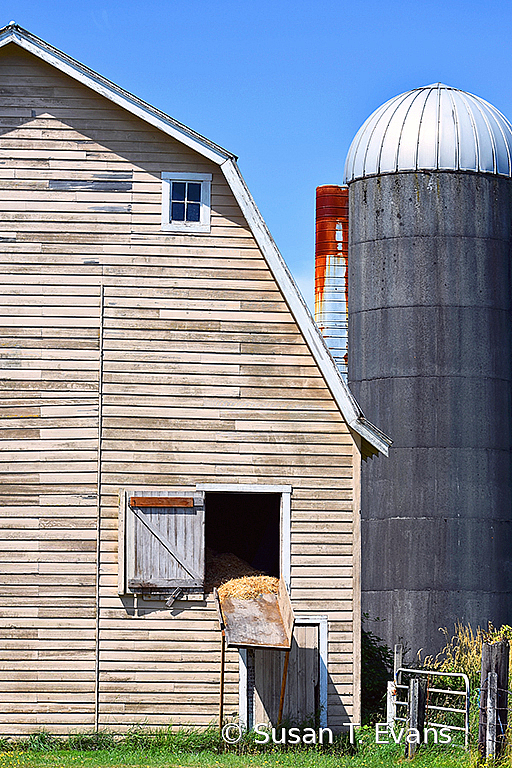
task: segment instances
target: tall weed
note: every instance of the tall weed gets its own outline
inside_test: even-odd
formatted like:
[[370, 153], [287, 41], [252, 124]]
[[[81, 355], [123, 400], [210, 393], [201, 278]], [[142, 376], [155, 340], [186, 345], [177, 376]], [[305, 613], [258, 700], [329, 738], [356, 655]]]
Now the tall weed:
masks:
[[[442, 630], [446, 640], [445, 647], [435, 656], [428, 656], [419, 660], [422, 668], [440, 672], [451, 672], [465, 673], [468, 677], [470, 685], [470, 731], [472, 743], [476, 743], [478, 730], [480, 695], [481, 661], [483, 643], [495, 643], [507, 639], [512, 645], [512, 627], [506, 624], [496, 629], [490, 622], [487, 629], [479, 627], [474, 631], [471, 626], [456, 623], [454, 635], [450, 638], [447, 628]], [[454, 690], [460, 687], [460, 681], [451, 681], [446, 677], [442, 685], [447, 689]], [[509, 724], [512, 720], [511, 713], [512, 698], [509, 694]], [[509, 660], [509, 680], [512, 674], [512, 653]], [[445, 714], [443, 720], [450, 723], [450, 716]], [[439, 699], [436, 703], [443, 703]]]
[[[504, 625], [497, 630], [491, 623], [486, 630], [480, 627], [473, 631], [472, 627], [456, 623], [454, 635], [450, 638], [447, 628], [440, 630], [445, 634], [446, 645], [436, 656], [427, 656], [422, 661], [422, 666], [432, 670], [448, 672], [461, 672], [467, 674], [470, 682], [471, 689], [478, 689], [480, 685], [480, 675], [482, 646], [484, 642], [491, 643], [507, 640], [512, 643], [512, 626]], [[510, 659], [512, 671], [512, 654]]]

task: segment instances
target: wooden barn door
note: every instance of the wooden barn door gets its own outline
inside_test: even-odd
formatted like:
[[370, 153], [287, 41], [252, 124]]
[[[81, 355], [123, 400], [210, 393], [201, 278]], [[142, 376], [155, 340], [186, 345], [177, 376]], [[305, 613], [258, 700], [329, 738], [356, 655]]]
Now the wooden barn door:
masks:
[[123, 593], [133, 591], [171, 591], [178, 587], [194, 591], [203, 588], [204, 576], [204, 494], [200, 492], [181, 496], [174, 496], [161, 490], [144, 489], [127, 492], [125, 518], [125, 541], [120, 530], [120, 552], [124, 544], [124, 563], [120, 562], [120, 570], [125, 578], [120, 580], [120, 589]]
[[[319, 627], [313, 624], [304, 625], [296, 624], [291, 648], [283, 712], [283, 721], [296, 724], [301, 724], [308, 719], [313, 721], [319, 710]], [[253, 653], [253, 676], [252, 707], [253, 723], [269, 723], [277, 725], [285, 652], [273, 649], [255, 649]]]

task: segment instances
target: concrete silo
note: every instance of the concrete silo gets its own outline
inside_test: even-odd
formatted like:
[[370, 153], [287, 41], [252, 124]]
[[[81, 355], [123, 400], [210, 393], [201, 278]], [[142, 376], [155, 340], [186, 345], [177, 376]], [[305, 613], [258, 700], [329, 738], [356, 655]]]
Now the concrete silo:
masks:
[[438, 83], [402, 94], [383, 105], [362, 126], [350, 148], [345, 172], [349, 191], [349, 384], [366, 415], [395, 440], [388, 459], [369, 462], [363, 468], [362, 512], [363, 610], [384, 620], [378, 631], [390, 645], [401, 637], [413, 648], [433, 651], [443, 644], [438, 627], [452, 627], [455, 620], [478, 625], [512, 623], [511, 432], [511, 376], [512, 344], [510, 279], [512, 216], [512, 126], [498, 110], [478, 97]]

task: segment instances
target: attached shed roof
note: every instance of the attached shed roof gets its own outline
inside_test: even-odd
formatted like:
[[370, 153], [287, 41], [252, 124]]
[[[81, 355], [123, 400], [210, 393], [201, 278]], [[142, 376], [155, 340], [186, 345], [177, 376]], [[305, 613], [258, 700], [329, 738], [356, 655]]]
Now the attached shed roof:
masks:
[[14, 43], [61, 71], [217, 164], [221, 169], [260, 249], [303, 335], [348, 426], [363, 439], [362, 452], [364, 457], [378, 453], [387, 455], [391, 440], [367, 420], [339, 373], [324, 340], [309, 311], [248, 189], [236, 163], [236, 156], [115, 84], [16, 24], [12, 22], [0, 30], [0, 47]]

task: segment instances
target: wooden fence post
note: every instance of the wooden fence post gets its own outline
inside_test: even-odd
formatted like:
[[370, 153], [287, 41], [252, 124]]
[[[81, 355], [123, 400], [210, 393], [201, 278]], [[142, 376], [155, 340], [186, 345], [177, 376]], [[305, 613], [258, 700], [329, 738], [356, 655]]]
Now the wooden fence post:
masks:
[[[480, 756], [484, 759], [491, 755], [498, 757], [504, 749], [507, 728], [509, 644], [507, 640], [494, 643], [483, 643], [482, 651], [478, 745]], [[496, 686], [494, 689], [494, 679], [491, 674], [496, 674]], [[494, 752], [488, 751], [494, 748]]]
[[494, 672], [489, 672], [487, 678], [487, 697], [486, 708], [487, 712], [486, 735], [486, 758], [493, 757], [496, 755], [497, 717], [497, 704], [498, 682], [497, 674]]
[[418, 712], [418, 728], [420, 732], [421, 739], [423, 740], [424, 736], [424, 731], [426, 716], [427, 695], [428, 683], [427, 679], [421, 678], [419, 681], [419, 689]]
[[[411, 731], [416, 730], [419, 735], [419, 742], [423, 741], [423, 735], [425, 719], [426, 703], [426, 680], [416, 678], [412, 678], [409, 683], [408, 706], [408, 716], [407, 720], [408, 734], [412, 736]], [[416, 741], [407, 741], [406, 742], [405, 756], [412, 759], [420, 744]]]

